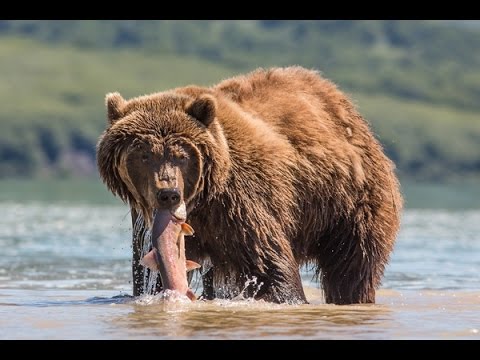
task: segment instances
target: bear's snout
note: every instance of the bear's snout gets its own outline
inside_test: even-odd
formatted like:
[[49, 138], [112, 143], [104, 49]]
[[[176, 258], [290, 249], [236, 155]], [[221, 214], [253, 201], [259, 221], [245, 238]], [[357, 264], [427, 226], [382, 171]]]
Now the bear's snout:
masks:
[[177, 188], [170, 188], [168, 189], [163, 189], [158, 191], [156, 197], [157, 197], [158, 205], [160, 209], [172, 209], [180, 204], [181, 199], [181, 195], [179, 189]]

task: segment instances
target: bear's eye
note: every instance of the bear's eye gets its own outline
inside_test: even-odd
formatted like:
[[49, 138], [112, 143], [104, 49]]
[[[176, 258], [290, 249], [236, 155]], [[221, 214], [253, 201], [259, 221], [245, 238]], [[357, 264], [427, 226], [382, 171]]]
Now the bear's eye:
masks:
[[174, 156], [174, 160], [179, 164], [184, 164], [186, 162], [187, 158], [186, 154], [182, 153], [176, 153]]
[[141, 156], [141, 160], [144, 162], [148, 161], [150, 159], [151, 155], [151, 153], [149, 152], [143, 152]]

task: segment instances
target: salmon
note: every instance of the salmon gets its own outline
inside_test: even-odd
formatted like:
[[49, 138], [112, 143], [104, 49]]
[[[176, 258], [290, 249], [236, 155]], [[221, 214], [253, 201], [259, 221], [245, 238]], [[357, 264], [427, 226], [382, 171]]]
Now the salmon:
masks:
[[194, 234], [193, 228], [185, 222], [179, 220], [171, 214], [169, 210], [158, 210], [154, 218], [152, 229], [152, 250], [143, 257], [140, 262], [143, 266], [160, 273], [163, 290], [171, 289], [176, 291], [192, 300], [196, 300], [196, 296], [188, 286], [187, 273], [202, 266], [197, 263], [186, 259], [185, 250], [185, 235], [190, 236]]

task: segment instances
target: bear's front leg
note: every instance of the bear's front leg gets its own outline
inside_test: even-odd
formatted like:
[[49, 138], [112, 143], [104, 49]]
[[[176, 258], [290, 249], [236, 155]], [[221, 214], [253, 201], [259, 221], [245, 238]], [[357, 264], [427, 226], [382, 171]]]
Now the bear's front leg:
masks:
[[[133, 296], [139, 296], [143, 294], [147, 291], [146, 286], [146, 279], [148, 279], [150, 275], [150, 270], [139, 263], [142, 257], [145, 241], [151, 241], [146, 239], [147, 229], [142, 217], [137, 213], [135, 209], [131, 208], [132, 226], [132, 272], [133, 292]], [[162, 290], [162, 285], [160, 276], [157, 276], [154, 292], [155, 295]]]
[[213, 280], [214, 275], [214, 271], [213, 267], [211, 267], [203, 274], [202, 279], [203, 290], [202, 292], [201, 299], [209, 300], [213, 300], [215, 297], [215, 292]]
[[131, 208], [132, 226], [132, 272], [133, 292], [133, 296], [138, 296], [144, 293], [144, 288], [143, 284], [144, 280], [144, 273], [145, 269], [140, 263], [142, 252], [144, 239], [146, 230], [145, 223], [138, 218], [138, 214], [135, 209]]
[[[250, 270], [248, 274], [243, 274], [238, 284], [239, 286], [243, 282], [244, 286], [248, 284], [244, 290], [244, 296], [275, 303], [298, 304], [303, 304], [308, 303], [304, 291], [300, 273], [300, 268], [293, 255], [292, 249], [288, 246], [285, 246], [286, 240], [273, 244], [271, 239], [268, 247], [264, 248], [263, 256], [259, 259], [252, 258], [252, 262], [249, 266]], [[281, 247], [282, 251], [278, 251]]]
[[296, 264], [291, 264], [291, 266], [288, 270], [273, 264], [268, 267], [267, 274], [260, 274], [256, 275], [257, 281], [254, 298], [259, 300], [263, 300], [268, 302], [292, 304], [304, 304], [308, 303], [304, 291], [298, 265]]

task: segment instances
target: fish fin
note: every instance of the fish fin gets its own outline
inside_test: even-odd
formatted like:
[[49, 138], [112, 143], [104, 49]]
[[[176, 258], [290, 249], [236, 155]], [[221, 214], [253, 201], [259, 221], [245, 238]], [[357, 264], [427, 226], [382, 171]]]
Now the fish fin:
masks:
[[194, 230], [193, 229], [190, 225], [186, 223], [182, 223], [181, 226], [183, 233], [190, 236], [194, 234]]
[[197, 297], [196, 296], [191, 289], [188, 289], [186, 295], [191, 301], [193, 301], [197, 300]]
[[201, 267], [201, 265], [195, 262], [190, 260], [186, 260], [186, 268], [187, 272], [197, 269]]
[[154, 251], [155, 250], [152, 250], [144, 256], [140, 261], [140, 264], [150, 269], [151, 270], [158, 271], [159, 269], [159, 267], [157, 263], [156, 258]]

